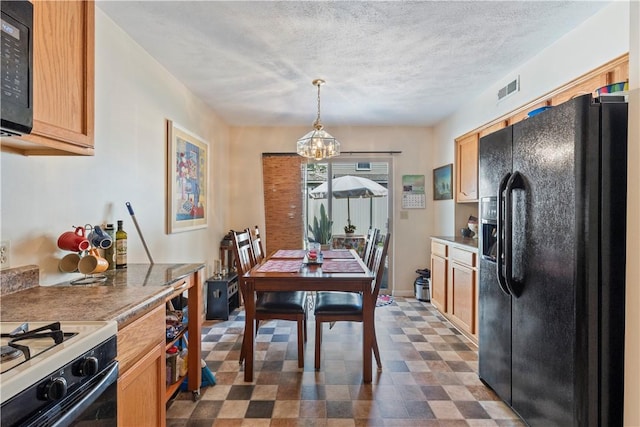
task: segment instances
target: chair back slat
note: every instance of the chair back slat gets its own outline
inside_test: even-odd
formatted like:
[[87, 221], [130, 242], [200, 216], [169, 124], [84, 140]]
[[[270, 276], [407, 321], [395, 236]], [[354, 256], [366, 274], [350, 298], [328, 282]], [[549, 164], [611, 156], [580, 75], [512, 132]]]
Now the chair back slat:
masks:
[[240, 277], [249, 271], [255, 264], [255, 259], [254, 259], [250, 233], [249, 229], [246, 229], [240, 232], [233, 231], [234, 248], [235, 262], [238, 275]]
[[372, 269], [373, 265], [373, 261], [374, 249], [376, 245], [380, 229], [370, 227], [367, 234], [365, 248], [362, 259], [369, 269]]
[[251, 235], [251, 240], [254, 258], [255, 262], [258, 263], [262, 262], [265, 256], [258, 226], [256, 225]]
[[384, 242], [382, 245], [383, 246], [377, 245], [374, 250], [373, 263], [374, 268], [371, 270], [375, 272], [375, 278], [373, 283], [373, 287], [372, 296], [374, 304], [377, 299], [380, 289], [382, 283], [382, 279], [384, 272], [388, 250], [389, 243], [391, 239], [391, 233], [389, 233], [385, 236], [383, 236]]

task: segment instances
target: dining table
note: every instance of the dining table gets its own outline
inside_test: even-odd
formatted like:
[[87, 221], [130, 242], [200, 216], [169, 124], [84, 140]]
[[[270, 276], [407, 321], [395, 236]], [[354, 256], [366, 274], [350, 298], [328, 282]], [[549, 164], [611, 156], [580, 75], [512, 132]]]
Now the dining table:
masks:
[[256, 292], [268, 291], [342, 291], [361, 292], [372, 297], [363, 299], [362, 373], [363, 383], [372, 383], [372, 350], [374, 335], [374, 304], [372, 293], [372, 283], [374, 276], [354, 250], [325, 250], [313, 261], [308, 261], [306, 249], [281, 249], [272, 253], [243, 276], [241, 286], [245, 286], [245, 338], [246, 352], [244, 370], [244, 378], [246, 382], [252, 382], [254, 373], [255, 313]]

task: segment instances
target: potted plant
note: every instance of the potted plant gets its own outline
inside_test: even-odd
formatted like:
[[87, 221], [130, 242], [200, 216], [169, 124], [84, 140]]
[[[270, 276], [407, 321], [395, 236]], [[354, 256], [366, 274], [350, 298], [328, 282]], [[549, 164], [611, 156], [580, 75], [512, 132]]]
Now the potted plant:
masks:
[[353, 235], [357, 227], [349, 222], [349, 224], [344, 227], [345, 233], [348, 235]]
[[313, 227], [310, 225], [308, 226], [309, 230], [313, 235], [313, 238], [308, 239], [312, 242], [320, 243], [322, 245], [328, 245], [332, 235], [332, 229], [333, 221], [330, 221], [327, 215], [323, 204], [320, 209], [320, 219], [314, 216]]

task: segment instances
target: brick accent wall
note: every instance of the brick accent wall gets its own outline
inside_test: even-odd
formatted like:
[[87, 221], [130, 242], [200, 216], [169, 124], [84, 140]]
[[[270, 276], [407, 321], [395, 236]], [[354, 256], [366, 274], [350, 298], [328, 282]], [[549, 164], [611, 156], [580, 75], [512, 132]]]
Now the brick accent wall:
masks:
[[297, 154], [269, 154], [265, 153], [262, 157], [263, 165], [263, 172], [265, 211], [265, 227], [266, 253], [270, 254], [279, 249], [298, 249], [303, 247], [303, 203], [302, 198], [303, 166], [306, 165], [306, 160]]

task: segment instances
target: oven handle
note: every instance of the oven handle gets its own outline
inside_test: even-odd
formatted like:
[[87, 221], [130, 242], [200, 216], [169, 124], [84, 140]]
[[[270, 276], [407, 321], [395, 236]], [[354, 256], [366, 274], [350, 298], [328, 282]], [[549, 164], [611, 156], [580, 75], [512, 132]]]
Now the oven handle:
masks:
[[68, 426], [75, 420], [93, 403], [113, 384], [117, 381], [119, 371], [118, 366], [118, 362], [114, 361], [111, 366], [102, 373], [103, 378], [80, 399], [71, 409], [56, 420], [52, 426], [57, 427]]

